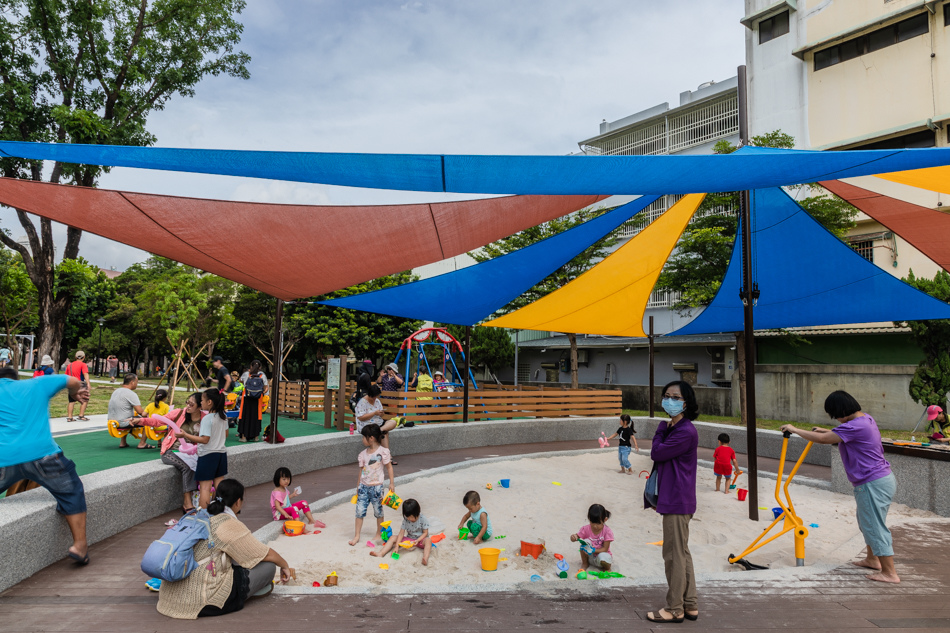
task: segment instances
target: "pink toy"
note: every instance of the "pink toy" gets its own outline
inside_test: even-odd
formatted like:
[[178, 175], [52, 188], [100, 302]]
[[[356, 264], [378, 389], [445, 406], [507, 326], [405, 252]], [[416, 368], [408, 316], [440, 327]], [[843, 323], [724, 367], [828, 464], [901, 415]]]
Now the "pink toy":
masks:
[[375, 548], [375, 545], [373, 541], [367, 541], [366, 546], [371, 548]]
[[[163, 425], [169, 427], [169, 436], [175, 437], [174, 435], [181, 432], [180, 427], [169, 419], [164, 416], [154, 414], [147, 420], [156, 420], [160, 423], [153, 426], [159, 426]], [[197, 445], [189, 442], [183, 438], [179, 438], [179, 451], [189, 455], [194, 455], [197, 451]]]
[[601, 437], [597, 439], [601, 448], [605, 448], [609, 446], [609, 443], [605, 436], [605, 432], [601, 432]]

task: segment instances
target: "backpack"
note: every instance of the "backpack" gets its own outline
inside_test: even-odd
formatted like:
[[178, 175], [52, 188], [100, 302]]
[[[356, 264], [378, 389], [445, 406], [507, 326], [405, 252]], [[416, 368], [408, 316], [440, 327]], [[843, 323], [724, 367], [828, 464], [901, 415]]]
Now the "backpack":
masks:
[[45, 371], [42, 369], [36, 369], [33, 374], [33, 378], [36, 378], [45, 375]]
[[243, 389], [245, 395], [255, 398], [259, 398], [264, 394], [266, 387], [262, 374], [258, 373], [248, 377]]
[[185, 515], [178, 523], [167, 530], [162, 538], [152, 542], [143, 557], [140, 569], [149, 576], [172, 582], [186, 579], [199, 565], [194, 556], [194, 547], [200, 540], [208, 540], [210, 549], [214, 546], [211, 536], [210, 515], [202, 508]]

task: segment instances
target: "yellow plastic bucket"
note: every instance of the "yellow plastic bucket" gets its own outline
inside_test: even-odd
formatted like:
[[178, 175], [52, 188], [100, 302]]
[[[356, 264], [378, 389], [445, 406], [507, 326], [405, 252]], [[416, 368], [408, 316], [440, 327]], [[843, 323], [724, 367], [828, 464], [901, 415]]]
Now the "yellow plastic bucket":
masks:
[[480, 548], [479, 552], [481, 560], [481, 566], [483, 571], [496, 571], [498, 566], [500, 550], [496, 548]]
[[304, 530], [304, 523], [300, 521], [292, 520], [288, 520], [284, 522], [284, 532], [289, 536], [295, 536], [303, 534]]

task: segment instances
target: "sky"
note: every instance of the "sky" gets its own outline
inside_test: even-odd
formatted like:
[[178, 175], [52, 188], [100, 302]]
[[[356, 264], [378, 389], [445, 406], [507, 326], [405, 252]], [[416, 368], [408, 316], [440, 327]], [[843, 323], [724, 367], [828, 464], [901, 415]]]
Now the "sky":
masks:
[[[199, 83], [194, 98], [175, 97], [163, 111], [151, 114], [148, 127], [161, 147], [344, 152], [561, 155], [578, 151], [578, 142], [596, 135], [602, 119], [612, 121], [667, 101], [674, 108], [682, 91], [694, 90], [703, 82], [731, 78], [744, 59], [743, 1], [733, 0], [484, 0], [477, 2], [410, 0], [363, 0], [356, 2], [312, 0], [250, 0], [241, 18], [245, 28], [240, 48], [251, 56], [249, 80], [213, 76]], [[101, 178], [99, 187], [142, 192], [261, 202], [308, 204], [385, 204], [462, 199], [457, 195], [369, 190], [266, 180], [118, 168]], [[100, 267], [123, 270], [149, 254], [87, 233], [81, 240], [80, 255]], [[25, 234], [10, 209], [0, 209], [0, 225], [17, 238]], [[64, 241], [65, 227], [56, 227], [58, 246]]]

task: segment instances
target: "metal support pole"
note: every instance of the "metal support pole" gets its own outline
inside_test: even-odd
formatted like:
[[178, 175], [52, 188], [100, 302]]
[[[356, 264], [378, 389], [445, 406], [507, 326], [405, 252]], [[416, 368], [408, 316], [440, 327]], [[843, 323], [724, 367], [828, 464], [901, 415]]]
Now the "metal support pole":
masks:
[[654, 317], [651, 315], [648, 320], [649, 324], [649, 385], [648, 389], [649, 411], [650, 418], [653, 418], [655, 413], [654, 395], [655, 387], [654, 360]]
[[518, 385], [518, 368], [519, 348], [519, 344], [520, 330], [516, 330], [515, 335], [515, 345], [514, 368], [514, 386], [517, 387]]
[[470, 360], [471, 336], [471, 326], [466, 326], [465, 336], [464, 351], [463, 389], [463, 423], [469, 422], [469, 404]]
[[[751, 212], [750, 191], [743, 191], [740, 195], [740, 206], [743, 276], [742, 299], [744, 310], [744, 350], [746, 419], [747, 433], [749, 518], [758, 522], [756, 408], [755, 397], [755, 349], [753, 316], [754, 304], [758, 297], [758, 289], [753, 279]], [[750, 139], [748, 124], [748, 92], [746, 66], [738, 66], [738, 107], [740, 144], [747, 145]]]
[[275, 327], [273, 343], [274, 347], [274, 364], [273, 375], [271, 381], [271, 398], [270, 402], [271, 412], [271, 416], [270, 425], [271, 429], [270, 436], [272, 445], [277, 443], [278, 410], [278, 400], [282, 355], [281, 342], [283, 311], [283, 301], [278, 298], [276, 307], [275, 318]]

